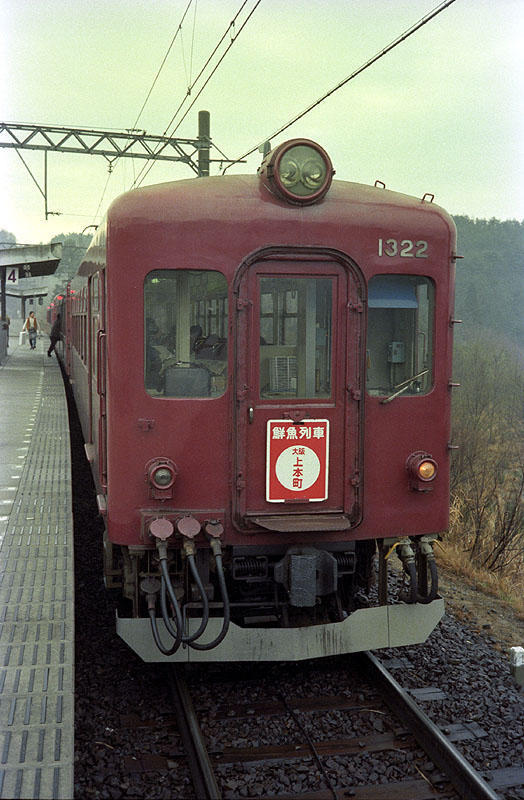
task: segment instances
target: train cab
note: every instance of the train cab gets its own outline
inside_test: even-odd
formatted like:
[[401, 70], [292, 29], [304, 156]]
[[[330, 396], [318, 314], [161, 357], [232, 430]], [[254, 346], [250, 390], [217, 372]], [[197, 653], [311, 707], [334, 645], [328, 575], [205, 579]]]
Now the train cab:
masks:
[[[74, 287], [86, 299], [85, 356], [73, 344], [71, 370], [85, 374], [77, 382], [87, 443], [98, 483], [99, 507], [106, 520], [106, 584], [121, 596], [117, 632], [146, 660], [234, 660], [304, 658], [423, 641], [442, 615], [432, 543], [448, 522], [449, 432], [455, 230], [450, 217], [425, 196], [422, 200], [375, 187], [333, 180], [334, 169], [326, 152], [312, 141], [300, 139], [282, 144], [266, 157], [257, 176], [225, 176], [176, 182], [132, 191], [115, 200]], [[394, 552], [401, 558], [406, 591], [392, 597], [388, 589], [388, 561]], [[96, 283], [97, 311], [90, 311]]]

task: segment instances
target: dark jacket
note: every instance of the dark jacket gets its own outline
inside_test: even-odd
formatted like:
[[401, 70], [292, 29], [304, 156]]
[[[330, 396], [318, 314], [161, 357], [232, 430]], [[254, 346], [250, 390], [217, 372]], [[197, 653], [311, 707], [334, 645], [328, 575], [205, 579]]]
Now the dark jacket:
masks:
[[61, 326], [61, 321], [60, 317], [57, 317], [51, 329], [50, 336], [50, 338], [56, 340], [60, 338]]

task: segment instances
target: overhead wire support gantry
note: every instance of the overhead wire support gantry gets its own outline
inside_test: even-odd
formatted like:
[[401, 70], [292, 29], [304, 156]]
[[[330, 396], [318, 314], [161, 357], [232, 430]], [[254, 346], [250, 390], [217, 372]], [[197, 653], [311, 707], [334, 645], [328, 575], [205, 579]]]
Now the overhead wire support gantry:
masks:
[[[101, 155], [111, 160], [122, 157], [126, 157], [172, 161], [181, 161], [188, 164], [198, 175], [198, 164], [193, 160], [193, 156], [200, 146], [200, 139], [187, 139], [147, 134], [144, 130], [113, 131], [83, 128], [74, 128], [32, 124], [21, 124], [0, 122], [0, 147], [6, 147], [37, 150]], [[184, 147], [193, 148], [193, 153], [185, 152]]]
[[[47, 152], [75, 153], [104, 156], [112, 167], [113, 162], [120, 158], [136, 158], [154, 161], [170, 161], [186, 163], [198, 177], [209, 174], [211, 140], [209, 136], [209, 112], [199, 112], [199, 136], [193, 139], [161, 135], [152, 135], [143, 130], [108, 130], [31, 124], [25, 124], [0, 122], [0, 147], [16, 149], [18, 154], [44, 199], [46, 220], [53, 213], [47, 210]], [[44, 152], [44, 187], [42, 188], [21, 155], [20, 150], [35, 150]], [[217, 161], [223, 163], [230, 160], [221, 156]]]

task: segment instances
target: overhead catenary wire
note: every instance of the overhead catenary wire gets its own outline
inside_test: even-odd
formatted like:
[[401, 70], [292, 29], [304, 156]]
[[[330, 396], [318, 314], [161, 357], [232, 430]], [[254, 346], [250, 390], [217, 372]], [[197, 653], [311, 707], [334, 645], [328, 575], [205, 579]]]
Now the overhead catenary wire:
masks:
[[[192, 90], [200, 79], [224, 40], [233, 28], [238, 17], [247, 3], [247, 0], [244, 0], [239, 9], [205, 63], [195, 80], [188, 88], [186, 95], [183, 100], [179, 105], [165, 129], [163, 136], [167, 135], [172, 136], [178, 129], [191, 110], [205, 88], [216, 72], [226, 56], [237, 40], [243, 30], [262, 1], [258, 0], [257, 1], [242, 24], [238, 32], [233, 35], [229, 44], [189, 106], [174, 128], [168, 133], [182, 107], [192, 92]], [[135, 180], [133, 187], [139, 187], [143, 182], [155, 163], [154, 152], [151, 163], [145, 162], [149, 166], [144, 166]]]
[[112, 174], [112, 170], [108, 170], [108, 173], [105, 185], [104, 187], [98, 204], [97, 209], [93, 217], [93, 220], [97, 218], [109, 183]]
[[305, 116], [324, 101], [383, 57], [429, 22], [455, 2], [455, 0], [445, 0], [380, 51], [327, 92], [281, 127], [270, 136], [266, 137], [260, 142], [237, 159], [226, 166], [223, 171], [223, 175], [233, 164], [238, 163], [261, 148], [265, 142], [275, 138], [296, 122]]
[[182, 37], [182, 54], [188, 87], [191, 86], [193, 66], [193, 59], [195, 36], [196, 24], [196, 20], [198, 4], [198, 0], [195, 0], [192, 31], [190, 52], [189, 57], [189, 71], [187, 69]]
[[[231, 21], [211, 53], [192, 84], [188, 86], [186, 94], [171, 118], [163, 134], [165, 136], [177, 117], [187, 99], [191, 94], [192, 90], [198, 82], [232, 28], [234, 29], [235, 23], [248, 1], [244, 0], [241, 5], [232, 21]], [[230, 44], [224, 53], [187, 110], [176, 126], [169, 135], [171, 136], [176, 132], [207, 84], [218, 68], [218, 67], [233, 44], [249, 19], [262, 0], [258, 1], [243, 24], [238, 34], [232, 37]], [[151, 164], [143, 166], [133, 185], [139, 187], [153, 166], [154, 160]]]
[[[167, 125], [162, 135], [166, 136], [168, 131], [187, 99], [191, 94], [193, 88], [198, 82], [216, 53], [232, 28], [235, 24], [236, 20], [241, 13], [248, 1], [244, 0], [238, 10], [209, 56], [195, 79], [193, 83], [189, 83], [185, 96], [179, 104]], [[132, 187], [139, 187], [152, 167], [152, 164], [148, 166], [146, 162], [134, 180]]]
[[183, 24], [186, 16], [193, 1], [194, 0], [189, 0], [189, 1], [184, 11], [175, 33], [164, 56], [159, 68], [149, 90], [140, 110], [133, 124], [133, 129], [135, 128], [148, 102], [153, 90], [175, 42], [179, 34], [181, 33]]
[[[144, 101], [133, 124], [132, 128], [127, 130], [136, 130], [136, 127], [147, 104], [163, 68], [179, 34], [181, 34], [183, 24], [193, 0], [189, 0], [178, 25], [155, 76]], [[113, 169], [113, 162], [110, 162], [109, 173], [107, 178], [95, 213], [93, 219], [97, 218], [104, 198], [106, 193]], [[135, 176], [133, 181], [136, 182]], [[117, 158], [114, 162], [118, 162]], [[194, 29], [193, 36], [194, 38]]]
[[[244, 0], [241, 5], [235, 16], [231, 21], [198, 74], [194, 82], [189, 84], [186, 94], [167, 125], [163, 135], [166, 135], [183, 105], [191, 94], [193, 89], [198, 82], [230, 31], [235, 25], [235, 23], [248, 1]], [[245, 22], [242, 27], [242, 29], [253, 12], [262, 0], [258, 1]], [[232, 39], [229, 48], [238, 36], [237, 33]], [[175, 129], [179, 129], [180, 121]], [[184, 118], [188, 115], [186, 111]]]

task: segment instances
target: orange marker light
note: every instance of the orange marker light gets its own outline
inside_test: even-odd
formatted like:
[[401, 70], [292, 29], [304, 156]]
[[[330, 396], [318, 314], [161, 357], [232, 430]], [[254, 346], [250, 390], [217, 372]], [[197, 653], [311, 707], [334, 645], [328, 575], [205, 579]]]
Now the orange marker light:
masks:
[[419, 477], [423, 480], [431, 480], [435, 476], [436, 472], [436, 464], [432, 461], [425, 460], [420, 463], [418, 467], [418, 471]]
[[410, 455], [406, 463], [406, 467], [409, 478], [409, 485], [412, 490], [420, 492], [430, 492], [433, 488], [432, 483], [437, 474], [437, 463], [428, 452], [418, 451]]

